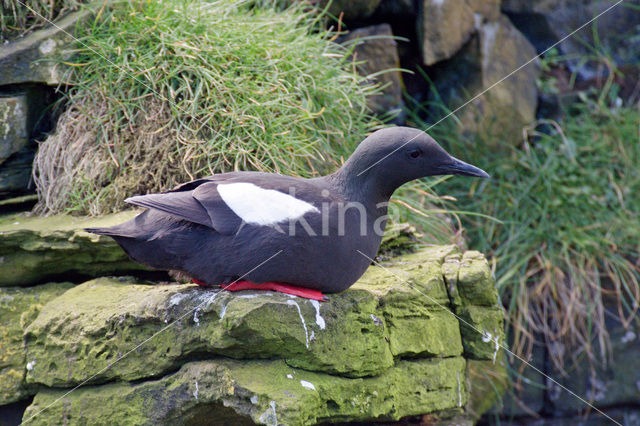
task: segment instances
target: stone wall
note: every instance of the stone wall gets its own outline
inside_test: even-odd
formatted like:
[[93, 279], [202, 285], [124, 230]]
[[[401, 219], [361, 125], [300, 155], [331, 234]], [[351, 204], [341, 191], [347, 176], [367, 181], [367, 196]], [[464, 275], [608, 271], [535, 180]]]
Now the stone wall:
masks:
[[86, 11], [70, 14], [57, 21], [55, 26], [49, 26], [22, 37], [0, 44], [0, 200], [36, 191], [31, 178], [32, 164], [36, 148], [36, 139], [41, 139], [55, 126], [55, 112], [52, 106], [59, 97], [55, 89], [64, 84], [65, 67], [59, 63], [69, 56], [74, 46], [72, 35], [77, 24], [84, 21], [90, 14]]
[[[218, 422], [296, 425], [346, 421], [395, 420], [415, 415], [436, 421], [470, 424], [500, 398], [504, 385], [505, 367], [502, 357], [503, 315], [486, 258], [476, 251], [460, 252], [453, 246], [427, 248], [385, 261], [385, 269], [372, 266], [362, 279], [345, 293], [330, 295], [326, 304], [269, 292], [229, 292], [184, 284], [141, 280], [141, 267], [127, 261], [121, 250], [108, 239], [85, 233], [81, 228], [121, 221], [132, 212], [100, 218], [80, 220], [62, 216], [33, 219], [17, 213], [0, 219], [0, 272], [0, 321], [3, 325], [0, 354], [0, 420], [4, 405], [10, 408], [22, 400], [28, 404], [23, 420], [33, 417], [27, 424], [96, 424], [108, 419], [111, 424], [196, 424], [214, 419]], [[101, 277], [87, 281], [51, 282], [64, 274], [80, 272]], [[487, 380], [480, 372], [489, 370], [497, 380]], [[135, 276], [109, 276], [124, 271]], [[387, 241], [388, 246], [398, 248], [398, 242]]]

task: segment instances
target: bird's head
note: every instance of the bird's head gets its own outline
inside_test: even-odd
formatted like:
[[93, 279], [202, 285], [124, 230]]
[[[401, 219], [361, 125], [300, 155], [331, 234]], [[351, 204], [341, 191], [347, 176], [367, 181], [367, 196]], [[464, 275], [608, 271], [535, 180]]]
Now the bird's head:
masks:
[[462, 175], [486, 178], [490, 177], [486, 172], [474, 166], [457, 159], [448, 153], [431, 137], [426, 133], [420, 130], [406, 127], [394, 127], [378, 130], [362, 141], [344, 166], [355, 179], [362, 182], [369, 181], [379, 188], [382, 193], [390, 196], [392, 192], [404, 183], [423, 177], [438, 175]]

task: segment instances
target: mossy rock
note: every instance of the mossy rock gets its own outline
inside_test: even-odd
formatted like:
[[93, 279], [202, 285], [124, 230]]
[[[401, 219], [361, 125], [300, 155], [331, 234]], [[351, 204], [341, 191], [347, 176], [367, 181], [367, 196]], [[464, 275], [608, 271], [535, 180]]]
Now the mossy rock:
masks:
[[[78, 384], [84, 385], [34, 418], [35, 423], [93, 424], [107, 418], [116, 423], [129, 419], [136, 424], [192, 424], [215, 418], [231, 423], [298, 424], [395, 418], [435, 412], [467, 416], [467, 380], [466, 359], [484, 359], [484, 368], [504, 372], [504, 365], [493, 362], [502, 339], [502, 312], [491, 292], [480, 287], [495, 286], [485, 258], [474, 252], [460, 253], [455, 246], [428, 247], [383, 263], [384, 268], [372, 267], [349, 291], [330, 295], [326, 304], [276, 293], [252, 291], [234, 293], [187, 284], [139, 284], [133, 277], [98, 278], [73, 287], [44, 305], [24, 331], [24, 354], [21, 362], [27, 386], [40, 390], [24, 419], [48, 406]], [[481, 393], [472, 406], [485, 408]], [[18, 293], [29, 289], [17, 287], [10, 290]]]
[[150, 269], [131, 260], [112, 238], [86, 233], [83, 228], [115, 225], [133, 217], [138, 212], [128, 211], [96, 218], [78, 217], [63, 215], [45, 217], [27, 216], [23, 214], [16, 214], [0, 216], [0, 286], [17, 286], [34, 284], [65, 274], [74, 273], [86, 276], [97, 276], [119, 272], [123, 273]]
[[0, 405], [6, 404], [17, 401], [30, 394], [24, 383], [24, 378], [26, 371], [25, 351], [23, 341], [23, 331], [35, 318], [44, 305], [74, 285], [70, 283], [51, 283], [44, 285], [24, 289], [16, 288], [0, 288], [0, 353]]
[[487, 260], [482, 254], [476, 251], [468, 251], [464, 253], [453, 253], [446, 257], [442, 266], [442, 271], [445, 278], [446, 286], [454, 311], [459, 319], [465, 355], [470, 359], [483, 360], [490, 360], [494, 362], [504, 343], [504, 316], [495, 285]]
[[[466, 361], [462, 356], [442, 359], [428, 359], [397, 362], [396, 366], [375, 377], [363, 378], [348, 378], [294, 369], [281, 360], [251, 361], [215, 360], [187, 363], [175, 373], [158, 380], [134, 384], [118, 383], [81, 388], [66, 396], [62, 390], [46, 390], [39, 393], [24, 415], [24, 421], [37, 414], [28, 424], [104, 424], [106, 418], [110, 424], [208, 424], [214, 420], [218, 424], [247, 424], [251, 422], [272, 425], [280, 424], [295, 425], [374, 419], [396, 420], [402, 417], [465, 406], [468, 396], [464, 380]], [[64, 401], [55, 401], [64, 396]]]
[[[449, 302], [440, 268], [441, 261], [453, 248], [438, 247], [402, 257], [383, 268], [371, 268], [360, 281], [347, 292], [329, 295], [329, 303], [319, 303], [270, 292], [246, 292], [234, 293], [191, 285], [141, 285], [128, 278], [100, 278], [77, 286], [47, 305], [26, 331], [27, 360], [37, 365], [27, 375], [27, 382], [59, 387], [75, 385], [98, 373], [91, 382], [102, 382], [117, 379], [134, 380], [166, 374], [197, 354], [220, 355], [240, 359], [283, 358], [292, 366], [326, 373], [360, 377], [378, 374], [394, 365], [394, 356], [421, 355], [458, 356], [462, 354], [460, 331], [456, 319], [447, 308]], [[136, 350], [136, 356], [126, 357], [104, 371], [117, 357], [136, 348], [138, 342], [153, 338]], [[389, 273], [408, 278], [411, 286], [404, 284]]]
[[465, 354], [469, 359], [485, 360], [489, 359], [495, 361], [503, 346], [505, 341], [503, 320], [504, 316], [502, 308], [498, 307], [466, 306], [456, 311], [460, 320], [460, 326]]
[[475, 305], [480, 306], [499, 306], [499, 297], [489, 265], [483, 254], [477, 251], [467, 251], [462, 254], [458, 253], [454, 253], [446, 257], [445, 261], [442, 267], [447, 283], [451, 285], [448, 288], [450, 298], [455, 306]]

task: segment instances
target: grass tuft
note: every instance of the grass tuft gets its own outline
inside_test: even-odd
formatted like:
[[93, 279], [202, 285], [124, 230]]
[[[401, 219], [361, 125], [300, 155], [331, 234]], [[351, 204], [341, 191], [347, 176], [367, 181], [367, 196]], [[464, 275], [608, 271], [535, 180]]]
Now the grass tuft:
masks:
[[103, 11], [101, 18], [90, 26], [79, 29], [80, 45], [71, 62], [75, 69], [68, 77], [71, 88], [66, 95], [67, 109], [57, 124], [57, 132], [41, 144], [35, 163], [35, 175], [40, 201], [36, 209], [38, 213], [69, 212], [99, 214], [123, 209], [123, 198], [136, 194], [161, 191], [188, 180], [225, 171], [256, 170], [310, 177], [334, 168], [375, 125], [366, 108], [366, 97], [377, 90], [355, 72], [348, 50], [330, 41], [334, 34], [321, 28], [318, 12], [295, 6], [284, 9], [240, 1], [149, 0], [144, 2], [125, 1]]

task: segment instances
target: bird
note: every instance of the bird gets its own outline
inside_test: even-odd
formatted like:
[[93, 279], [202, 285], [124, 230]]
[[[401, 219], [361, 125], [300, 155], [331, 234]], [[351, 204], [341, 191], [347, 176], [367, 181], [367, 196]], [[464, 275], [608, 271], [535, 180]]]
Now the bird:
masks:
[[396, 189], [412, 180], [435, 175], [461, 175], [488, 178], [487, 172], [451, 156], [427, 133], [419, 129], [398, 126], [376, 130], [363, 140], [339, 169], [323, 177], [305, 178], [253, 171], [239, 171], [217, 174], [187, 182], [165, 192], [129, 197], [124, 202], [146, 209], [133, 219], [112, 227], [86, 229], [89, 233], [111, 236], [133, 260], [156, 269], [180, 271], [193, 279], [196, 284], [207, 287], [220, 287], [230, 291], [251, 290], [269, 290], [316, 300], [327, 300], [326, 294], [339, 293], [347, 289], [363, 275], [378, 251], [388, 217], [389, 200]]

